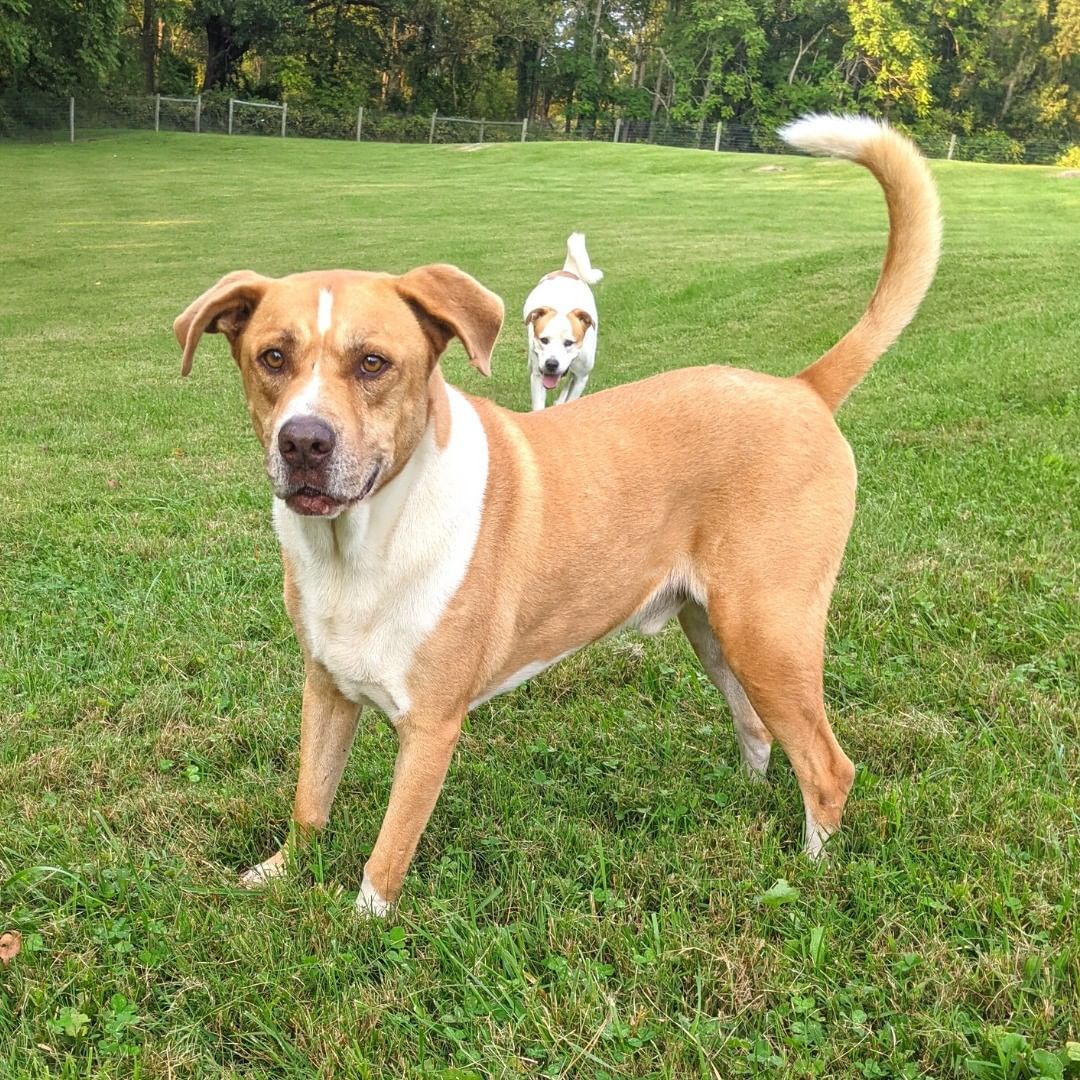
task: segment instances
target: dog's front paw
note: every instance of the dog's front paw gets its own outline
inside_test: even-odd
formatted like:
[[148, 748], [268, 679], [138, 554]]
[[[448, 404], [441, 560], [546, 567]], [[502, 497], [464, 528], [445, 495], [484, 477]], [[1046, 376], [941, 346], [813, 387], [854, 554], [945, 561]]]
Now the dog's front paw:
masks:
[[356, 900], [356, 911], [362, 916], [368, 918], [384, 918], [392, 905], [383, 898], [365, 874], [360, 891]]
[[276, 878], [284, 877], [287, 872], [284, 850], [281, 850], [266, 860], [242, 873], [239, 878], [239, 885], [251, 889], [263, 887]]

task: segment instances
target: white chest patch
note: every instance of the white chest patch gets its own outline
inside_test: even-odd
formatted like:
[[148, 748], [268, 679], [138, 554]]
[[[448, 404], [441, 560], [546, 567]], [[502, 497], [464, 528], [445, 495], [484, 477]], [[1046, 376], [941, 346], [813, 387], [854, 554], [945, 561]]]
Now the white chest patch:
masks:
[[368, 500], [347, 510], [333, 522], [294, 514], [282, 501], [274, 499], [274, 526], [295, 573], [307, 646], [331, 674], [342, 693], [355, 702], [371, 702], [393, 720], [410, 710], [409, 676], [416, 650], [435, 629], [469, 567], [480, 526], [488, 471], [488, 447], [484, 429], [473, 407], [453, 388], [447, 387], [451, 419], [450, 437], [445, 450], [438, 449], [431, 424], [400, 474]]

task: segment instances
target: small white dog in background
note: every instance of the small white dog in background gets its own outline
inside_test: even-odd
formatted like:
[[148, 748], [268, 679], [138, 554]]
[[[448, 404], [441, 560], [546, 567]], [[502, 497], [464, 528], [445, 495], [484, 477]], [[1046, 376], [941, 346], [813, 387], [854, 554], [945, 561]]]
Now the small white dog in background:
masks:
[[567, 239], [567, 255], [562, 269], [546, 275], [530, 293], [524, 305], [524, 319], [527, 328], [529, 369], [533, 412], [545, 409], [547, 392], [556, 389], [562, 379], [566, 381], [555, 403], [560, 404], [577, 399], [584, 390], [595, 361], [598, 324], [596, 305], [590, 286], [602, 280], [603, 272], [592, 267], [586, 250], [584, 234], [574, 233]]

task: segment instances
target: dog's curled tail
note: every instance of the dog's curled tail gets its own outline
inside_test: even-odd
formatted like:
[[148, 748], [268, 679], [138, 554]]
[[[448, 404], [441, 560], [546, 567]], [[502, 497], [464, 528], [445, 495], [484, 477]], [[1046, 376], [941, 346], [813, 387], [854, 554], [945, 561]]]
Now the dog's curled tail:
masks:
[[604, 277], [602, 270], [592, 267], [586, 248], [584, 234], [575, 232], [568, 237], [567, 244], [567, 254], [563, 269], [573, 273], [589, 285], [596, 284]]
[[888, 209], [890, 227], [886, 257], [874, 292], [862, 319], [835, 345], [796, 377], [810, 384], [834, 412], [914, 316], [934, 276], [940, 250], [941, 224], [938, 195], [925, 161], [912, 142], [883, 123], [863, 116], [808, 115], [781, 128], [779, 134], [791, 146], [809, 152], [846, 158], [866, 167], [882, 185]]

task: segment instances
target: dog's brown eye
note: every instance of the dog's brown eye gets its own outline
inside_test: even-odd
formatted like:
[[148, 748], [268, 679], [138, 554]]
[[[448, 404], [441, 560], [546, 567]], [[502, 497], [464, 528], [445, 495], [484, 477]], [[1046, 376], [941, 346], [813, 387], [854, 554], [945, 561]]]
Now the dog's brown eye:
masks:
[[550, 341], [550, 338], [545, 336], [540, 338], [540, 342], [544, 345], [548, 345]]
[[263, 366], [272, 371], [280, 371], [284, 365], [285, 361], [285, 356], [279, 349], [268, 349], [261, 353], [258, 358], [259, 361]]
[[375, 376], [383, 372], [388, 365], [388, 361], [384, 358], [376, 354], [370, 354], [363, 357], [359, 365], [361, 374], [368, 377]]
[[568, 348], [573, 347], [571, 346], [575, 343], [571, 340], [565, 340], [564, 343], [564, 347]]

